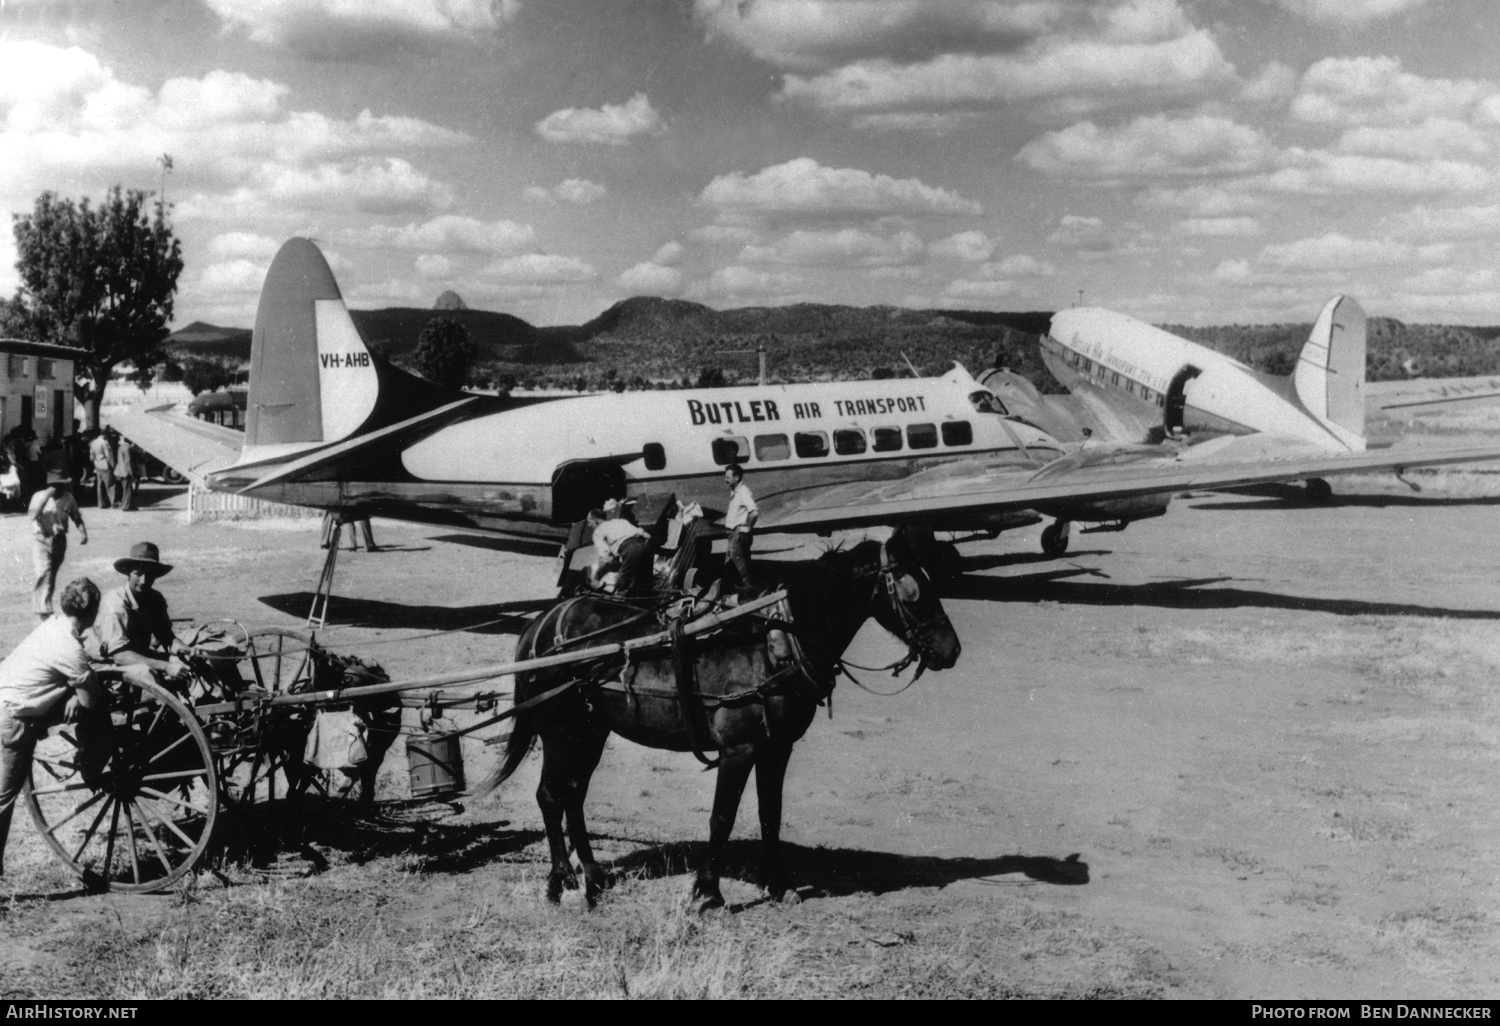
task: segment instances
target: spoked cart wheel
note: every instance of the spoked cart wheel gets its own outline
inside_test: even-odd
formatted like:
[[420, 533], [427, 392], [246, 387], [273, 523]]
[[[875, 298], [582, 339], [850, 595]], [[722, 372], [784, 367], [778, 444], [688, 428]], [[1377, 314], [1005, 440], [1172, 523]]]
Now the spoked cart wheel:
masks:
[[[216, 759], [220, 787], [226, 807], [231, 810], [287, 798], [295, 784], [306, 776], [300, 760], [313, 713], [303, 706], [275, 708], [247, 703], [245, 709], [213, 715], [205, 724]], [[247, 632], [243, 655], [235, 667], [219, 674], [218, 682], [203, 677], [198, 684], [205, 692], [199, 703], [231, 701], [250, 692], [269, 697], [312, 689], [316, 667], [316, 650], [312, 632], [287, 627], [266, 627]]]
[[111, 754], [98, 775], [85, 783], [77, 727], [68, 724], [54, 729], [36, 746], [30, 778], [22, 796], [44, 841], [62, 863], [92, 886], [143, 893], [167, 888], [191, 871], [210, 845], [218, 808], [218, 784], [214, 756], [206, 733], [188, 705], [158, 685], [126, 679], [109, 687], [111, 728], [107, 742]]

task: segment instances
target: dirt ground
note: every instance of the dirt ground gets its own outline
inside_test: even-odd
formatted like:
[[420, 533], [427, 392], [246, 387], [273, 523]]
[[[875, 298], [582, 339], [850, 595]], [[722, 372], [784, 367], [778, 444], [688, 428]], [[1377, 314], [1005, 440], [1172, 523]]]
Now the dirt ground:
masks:
[[[1388, 480], [1339, 482], [1334, 503], [1310, 507], [1288, 491], [1181, 498], [1166, 517], [1117, 533], [1076, 536], [1066, 557], [1039, 556], [1037, 528], [964, 548], [967, 570], [943, 601], [965, 645], [960, 665], [886, 698], [845, 683], [795, 751], [787, 783], [785, 836], [804, 904], [784, 909], [752, 904], [737, 915], [773, 917], [795, 929], [875, 930], [904, 944], [903, 919], [922, 937], [1044, 925], [1047, 941], [1022, 951], [1037, 992], [1212, 997], [1494, 997], [1500, 994], [1500, 822], [1495, 799], [1500, 757], [1500, 587], [1494, 479], [1440, 474], [1417, 495]], [[502, 660], [511, 654], [520, 622], [505, 619], [518, 603], [547, 596], [556, 565], [548, 549], [377, 520], [383, 552], [342, 558], [328, 646], [378, 660], [398, 679]], [[161, 583], [178, 619], [235, 618], [252, 625], [301, 623], [319, 570], [316, 522], [188, 526], [182, 492], [148, 486], [140, 512], [86, 511], [93, 542], [71, 550], [64, 573], [116, 584], [110, 563], [136, 540], [153, 539], [177, 569]], [[53, 868], [23, 814], [16, 819], [0, 894], [0, 979], [33, 981], [16, 993], [89, 992], [88, 975], [66, 967], [66, 938], [113, 920], [142, 929], [170, 912], [165, 897], [81, 895]], [[604, 856], [622, 862], [705, 838], [713, 783], [689, 755], [653, 752], [614, 739], [595, 778], [588, 810]], [[505, 832], [502, 861], [428, 870], [424, 914], [459, 924], [485, 879], [525, 864], [527, 886], [539, 892], [546, 859], [532, 794], [536, 756], [516, 779], [457, 820], [482, 833]], [[29, 556], [21, 517], [0, 520], [0, 646], [9, 649], [28, 629]], [[870, 624], [847, 657], [874, 666], [894, 659], [897, 644]], [[399, 746], [382, 775], [383, 798], [406, 796], [406, 766]], [[336, 869], [342, 889], [387, 885], [389, 876], [357, 865]], [[464, 748], [471, 780], [488, 767], [494, 751], [471, 739]], [[735, 836], [755, 837], [751, 788]], [[750, 883], [725, 887], [732, 903], [754, 899]], [[866, 685], [890, 691], [900, 683], [869, 673]], [[762, 539], [763, 556], [796, 543]]]

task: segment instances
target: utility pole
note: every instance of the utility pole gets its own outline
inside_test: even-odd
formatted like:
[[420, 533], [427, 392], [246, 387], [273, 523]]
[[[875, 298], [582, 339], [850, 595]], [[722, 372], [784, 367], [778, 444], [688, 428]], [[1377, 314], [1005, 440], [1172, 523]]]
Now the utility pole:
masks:
[[170, 155], [165, 153], [155, 161], [161, 166], [159, 200], [164, 217], [166, 208], [166, 197], [165, 186], [166, 178], [173, 168], [173, 162]]

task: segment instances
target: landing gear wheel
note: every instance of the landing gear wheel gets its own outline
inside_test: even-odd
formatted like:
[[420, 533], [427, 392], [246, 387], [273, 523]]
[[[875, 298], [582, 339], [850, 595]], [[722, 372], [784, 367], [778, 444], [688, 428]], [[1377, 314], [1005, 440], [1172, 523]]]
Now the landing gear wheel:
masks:
[[109, 760], [86, 782], [79, 725], [61, 725], [37, 743], [23, 797], [35, 825], [56, 858], [91, 887], [143, 893], [167, 888], [191, 871], [210, 845], [218, 808], [218, 789], [214, 758], [207, 735], [188, 705], [158, 685], [126, 680], [108, 690], [111, 727], [106, 736], [86, 743], [109, 746]]
[[1069, 522], [1058, 520], [1044, 529], [1041, 536], [1041, 547], [1043, 552], [1048, 555], [1057, 556], [1064, 554], [1068, 549], [1070, 538]]

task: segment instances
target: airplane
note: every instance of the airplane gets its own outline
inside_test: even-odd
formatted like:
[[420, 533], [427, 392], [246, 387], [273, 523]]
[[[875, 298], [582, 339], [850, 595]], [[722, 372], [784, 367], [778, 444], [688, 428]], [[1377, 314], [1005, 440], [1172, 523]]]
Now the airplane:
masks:
[[[1011, 412], [1063, 439], [1080, 444], [1075, 458], [1081, 464], [1160, 459], [1163, 444], [1194, 444], [1225, 437], [1255, 436], [1262, 451], [1273, 448], [1285, 456], [1337, 456], [1367, 452], [1365, 425], [1367, 404], [1380, 411], [1486, 398], [1496, 393], [1496, 381], [1382, 393], [1380, 400], [1368, 397], [1365, 376], [1367, 326], [1365, 313], [1351, 296], [1335, 296], [1324, 305], [1290, 374], [1275, 375], [1254, 370], [1238, 360], [1125, 315], [1101, 308], [1072, 308], [1057, 312], [1039, 346], [1043, 364], [1068, 391], [1066, 396], [1043, 396], [1029, 380], [1002, 367], [982, 373], [978, 379], [1003, 400]], [[1059, 518], [1043, 532], [1044, 551], [1066, 551], [1069, 521], [1084, 519], [1064, 508], [1045, 511]], [[1306, 478], [1308, 497], [1325, 500], [1332, 492], [1324, 477]], [[1090, 530], [1123, 529], [1130, 517], [1126, 515]]]
[[[644, 522], [669, 504], [698, 502], [710, 516], [720, 515], [727, 501], [723, 467], [738, 462], [760, 506], [758, 533], [828, 533], [845, 528], [909, 525], [923, 531], [978, 532], [991, 537], [1000, 530], [1039, 522], [1038, 510], [1080, 521], [1136, 520], [1161, 514], [1175, 492], [1375, 470], [1500, 458], [1500, 448], [1362, 452], [1256, 445], [1229, 453], [1205, 445], [1095, 457], [1008, 410], [1005, 401], [958, 365], [941, 377], [736, 387], [547, 398], [483, 395], [442, 388], [372, 356], [349, 315], [333, 275], [315, 242], [295, 237], [284, 244], [267, 271], [253, 333], [246, 431], [242, 434], [201, 424], [189, 440], [196, 448], [179, 456], [167, 434], [172, 418], [159, 409], [113, 419], [121, 432], [209, 489], [338, 512], [343, 518], [384, 517], [561, 541], [586, 514], [609, 499], [633, 499]], [[1320, 374], [1328, 381], [1344, 366], [1334, 355]], [[1152, 391], [1171, 395], [1172, 383], [1152, 377]], [[212, 434], [219, 458], [202, 456]]]

